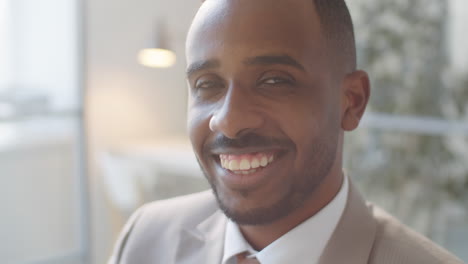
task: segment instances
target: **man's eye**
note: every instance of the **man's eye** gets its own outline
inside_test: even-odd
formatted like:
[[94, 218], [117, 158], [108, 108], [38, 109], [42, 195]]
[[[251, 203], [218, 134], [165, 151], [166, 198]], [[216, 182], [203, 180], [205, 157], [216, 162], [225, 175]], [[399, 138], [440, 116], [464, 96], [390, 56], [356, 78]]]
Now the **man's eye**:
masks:
[[195, 85], [195, 88], [198, 89], [207, 89], [218, 88], [221, 84], [219, 82], [210, 80], [207, 80], [203, 81], [197, 81]]
[[220, 80], [216, 79], [200, 78], [202, 79], [197, 80], [194, 85], [193, 93], [195, 97], [201, 100], [214, 100], [219, 95], [222, 93], [224, 87], [224, 83]]
[[273, 77], [265, 79], [261, 82], [264, 84], [274, 85], [279, 84], [290, 84], [292, 81], [286, 78], [278, 77]]
[[271, 71], [264, 74], [258, 79], [257, 84], [258, 89], [264, 93], [268, 95], [285, 95], [295, 91], [297, 84], [293, 76], [289, 74], [279, 71]]

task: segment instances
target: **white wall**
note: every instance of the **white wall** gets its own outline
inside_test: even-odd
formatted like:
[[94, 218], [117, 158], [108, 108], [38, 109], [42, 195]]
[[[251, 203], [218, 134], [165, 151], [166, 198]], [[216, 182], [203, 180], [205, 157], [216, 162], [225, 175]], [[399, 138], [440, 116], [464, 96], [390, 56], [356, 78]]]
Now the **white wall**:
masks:
[[[185, 135], [186, 95], [184, 45], [186, 31], [201, 1], [171, 0], [142, 0], [138, 1], [124, 0], [87, 0], [86, 15], [86, 43], [87, 87], [85, 99], [88, 137], [89, 143], [89, 180], [91, 187], [91, 196], [93, 255], [94, 263], [104, 263], [115, 237], [115, 231], [121, 227], [122, 220], [117, 217], [105, 197], [98, 164], [95, 160], [96, 154], [110, 146], [119, 145], [136, 140], [160, 138], [169, 135]], [[172, 69], [151, 69], [138, 64], [136, 58], [138, 50], [147, 44], [152, 33], [155, 21], [161, 17], [167, 26], [170, 36], [170, 43], [177, 53], [177, 63]]]

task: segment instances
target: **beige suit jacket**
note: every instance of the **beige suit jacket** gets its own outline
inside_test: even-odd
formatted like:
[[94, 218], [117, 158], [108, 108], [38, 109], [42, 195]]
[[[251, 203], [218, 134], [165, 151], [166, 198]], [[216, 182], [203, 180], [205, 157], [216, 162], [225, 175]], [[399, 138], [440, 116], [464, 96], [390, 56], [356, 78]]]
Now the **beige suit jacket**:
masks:
[[[219, 209], [214, 197], [210, 191], [151, 203], [144, 206], [135, 212], [122, 231], [108, 264], [175, 264], [220, 264], [223, 254], [223, 247], [226, 223], [227, 219]], [[407, 264], [411, 263], [438, 264], [461, 264], [461, 261], [442, 248], [404, 226], [395, 219], [377, 207], [371, 204], [366, 204], [355, 187], [351, 183], [345, 210], [337, 226], [320, 259], [319, 264], [337, 264], [341, 263], [352, 264], [374, 263], [383, 264]]]

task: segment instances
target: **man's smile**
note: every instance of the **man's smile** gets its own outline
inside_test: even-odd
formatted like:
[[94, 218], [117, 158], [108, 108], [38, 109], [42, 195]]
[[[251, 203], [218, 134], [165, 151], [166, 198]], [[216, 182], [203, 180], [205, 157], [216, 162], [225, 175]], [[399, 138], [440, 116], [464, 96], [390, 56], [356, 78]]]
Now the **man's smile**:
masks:
[[274, 152], [257, 152], [238, 155], [232, 154], [219, 154], [220, 163], [223, 168], [231, 171], [236, 174], [243, 174], [245, 175], [253, 173], [267, 166], [273, 162], [275, 157]]
[[272, 181], [276, 182], [280, 171], [287, 165], [281, 162], [288, 151], [285, 149], [273, 148], [265, 148], [263, 149], [255, 147], [257, 148], [235, 149], [231, 149], [223, 151], [218, 151], [211, 156], [214, 163], [214, 172], [213, 176], [219, 180], [226, 188], [233, 190], [252, 190], [265, 185], [270, 185], [271, 180]]

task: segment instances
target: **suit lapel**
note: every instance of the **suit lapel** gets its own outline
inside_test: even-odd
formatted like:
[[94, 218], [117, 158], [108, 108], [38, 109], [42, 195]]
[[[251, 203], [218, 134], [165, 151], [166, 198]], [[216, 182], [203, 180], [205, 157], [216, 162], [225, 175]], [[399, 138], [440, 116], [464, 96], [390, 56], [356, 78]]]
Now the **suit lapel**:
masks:
[[[334, 264], [338, 263], [357, 264], [363, 264], [368, 263], [369, 256], [372, 249], [376, 231], [376, 224], [369, 209], [357, 190], [350, 181], [350, 185], [346, 207], [340, 220], [319, 261], [320, 264]], [[227, 219], [220, 210], [216, 210], [212, 215], [194, 227], [182, 228], [180, 236], [174, 263], [181, 264], [191, 264], [195, 263], [216, 264], [221, 263], [223, 253], [225, 230]]]
[[226, 221], [227, 220], [220, 210], [215, 210], [217, 211], [194, 228], [186, 228], [182, 229], [175, 259], [175, 263], [186, 264], [200, 263], [211, 264], [217, 264], [221, 263], [223, 252]]
[[373, 246], [376, 229], [376, 224], [369, 209], [357, 190], [350, 181], [350, 186], [348, 196], [347, 204], [339, 222], [319, 261], [320, 264], [334, 264], [338, 263], [357, 264], [363, 264], [368, 263], [370, 253]]

